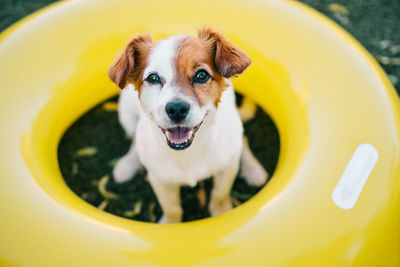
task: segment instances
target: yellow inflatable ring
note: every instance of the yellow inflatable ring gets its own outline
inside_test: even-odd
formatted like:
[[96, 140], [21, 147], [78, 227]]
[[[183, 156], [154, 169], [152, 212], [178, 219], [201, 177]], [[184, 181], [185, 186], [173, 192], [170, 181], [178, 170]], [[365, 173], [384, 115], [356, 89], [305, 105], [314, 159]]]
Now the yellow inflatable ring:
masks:
[[[1, 123], [0, 201], [1, 205], [0, 234], [1, 240], [0, 265], [45, 266], [143, 266], [151, 265], [188, 266], [398, 266], [400, 262], [400, 186], [399, 103], [396, 93], [382, 70], [362, 46], [332, 22], [304, 5], [290, 1], [198, 1], [160, 0], [114, 1], [100, 0], [62, 2], [28, 17], [2, 33], [0, 47]], [[57, 158], [58, 143], [65, 130], [80, 116], [99, 102], [117, 93], [117, 88], [107, 79], [106, 70], [128, 37], [139, 32], [149, 32], [159, 38], [174, 34], [194, 34], [196, 29], [206, 24], [219, 28], [253, 58], [253, 65], [234, 82], [237, 89], [254, 100], [268, 112], [277, 124], [281, 139], [281, 152], [277, 168], [269, 184], [248, 202], [221, 216], [197, 221], [173, 225], [162, 225], [132, 221], [100, 211], [79, 198], [66, 185], [60, 173]]]

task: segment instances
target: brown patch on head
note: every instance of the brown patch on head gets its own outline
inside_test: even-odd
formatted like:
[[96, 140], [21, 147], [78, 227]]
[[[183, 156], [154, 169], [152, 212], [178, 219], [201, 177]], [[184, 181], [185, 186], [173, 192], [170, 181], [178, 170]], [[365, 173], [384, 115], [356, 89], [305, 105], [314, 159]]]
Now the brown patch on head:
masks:
[[[224, 77], [228, 78], [234, 75], [239, 74], [244, 71], [251, 62], [250, 58], [238, 48], [231, 43], [221, 34], [210, 29], [204, 29], [199, 31], [198, 38], [192, 37], [184, 37], [179, 44], [175, 61], [177, 76], [176, 82], [185, 94], [191, 95], [195, 97], [201, 107], [211, 101], [217, 106], [220, 100], [221, 95], [224, 89], [228, 86], [224, 81]], [[193, 82], [193, 77], [199, 69], [204, 69], [209, 73], [211, 77], [208, 82], [202, 84]]]
[[[179, 44], [175, 61], [176, 70], [177, 70], [176, 82], [184, 93], [196, 98], [200, 106], [204, 106], [210, 101], [217, 105], [223, 90], [227, 86], [224, 81], [222, 76], [215, 67], [212, 48], [206, 43], [194, 37], [184, 37]], [[199, 69], [204, 69], [209, 73], [211, 77], [208, 82], [202, 84], [193, 82], [193, 77]]]
[[209, 43], [209, 45], [213, 47], [214, 58], [215, 64], [218, 70], [224, 77], [228, 78], [235, 75], [242, 73], [251, 63], [251, 59], [243, 52], [239, 48], [233, 44], [221, 33], [217, 31], [213, 30], [209, 28], [205, 28], [198, 31], [198, 35], [199, 39], [205, 42]]
[[146, 64], [146, 60], [151, 49], [153, 45], [150, 35], [139, 35], [132, 39], [121, 52], [110, 67], [108, 71], [108, 75], [110, 79], [122, 89], [125, 88], [128, 82], [132, 82], [135, 84], [135, 88], [138, 89], [141, 87], [142, 79], [142, 73], [144, 68]]

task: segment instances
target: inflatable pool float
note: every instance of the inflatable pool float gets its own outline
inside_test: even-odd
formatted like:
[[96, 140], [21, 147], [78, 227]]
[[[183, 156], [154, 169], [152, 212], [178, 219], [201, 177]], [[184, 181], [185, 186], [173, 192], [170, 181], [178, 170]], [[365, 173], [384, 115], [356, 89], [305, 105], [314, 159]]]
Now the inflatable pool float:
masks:
[[[3, 32], [0, 37], [1, 130], [0, 195], [1, 210], [0, 234], [1, 238], [0, 265], [43, 266], [188, 266], [398, 266], [400, 262], [400, 184], [399, 103], [396, 93], [382, 70], [366, 50], [344, 31], [323, 16], [300, 3], [289, 1], [170, 1], [152, 0], [123, 1], [87, 1], [60, 2], [26, 18]], [[106, 73], [109, 64], [129, 37], [140, 32], [150, 32], [156, 39], [175, 34], [192, 34], [204, 24], [219, 28], [253, 58], [253, 65], [234, 82], [236, 89], [258, 103], [275, 121], [281, 137], [281, 150], [277, 168], [269, 184], [250, 200], [222, 216], [173, 225], [161, 225], [124, 219], [99, 210], [82, 200], [67, 187], [60, 173], [57, 157], [57, 146], [65, 130], [79, 117], [96, 104], [119, 91], [108, 79]]]

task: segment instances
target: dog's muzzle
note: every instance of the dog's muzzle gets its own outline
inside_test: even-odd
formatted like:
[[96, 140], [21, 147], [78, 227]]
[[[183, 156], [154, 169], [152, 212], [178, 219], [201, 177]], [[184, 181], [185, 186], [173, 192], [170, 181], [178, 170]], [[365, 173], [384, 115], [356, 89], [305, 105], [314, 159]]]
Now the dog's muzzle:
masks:
[[178, 126], [167, 129], [165, 129], [161, 128], [166, 137], [167, 144], [173, 149], [178, 150], [183, 150], [189, 147], [191, 144], [194, 138], [195, 134], [200, 127], [202, 123], [202, 122], [200, 123], [194, 127]]

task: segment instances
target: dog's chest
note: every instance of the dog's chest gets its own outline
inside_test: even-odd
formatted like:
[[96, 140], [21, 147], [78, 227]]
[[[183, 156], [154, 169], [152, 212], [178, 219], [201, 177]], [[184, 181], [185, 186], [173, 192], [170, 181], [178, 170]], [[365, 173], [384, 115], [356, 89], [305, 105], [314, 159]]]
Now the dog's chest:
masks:
[[[162, 160], [160, 159], [161, 164], [152, 165], [151, 170], [153, 173], [157, 173], [156, 175], [159, 179], [185, 185], [194, 186], [197, 182], [201, 180], [209, 177], [216, 173], [224, 164], [226, 165], [227, 161], [222, 158], [215, 155], [210, 157], [205, 154], [199, 155], [197, 153], [193, 153], [195, 154], [188, 157], [179, 157], [172, 159]], [[209, 155], [208, 151], [203, 151]]]
[[[239, 147], [226, 150], [227, 146], [223, 142], [219, 144], [207, 144], [200, 142], [196, 142], [188, 150], [182, 151], [172, 151], [170, 148], [160, 147], [165, 145], [163, 140], [158, 145], [156, 141], [151, 144], [147, 142], [138, 142], [138, 146], [139, 156], [143, 164], [151, 174], [152, 176], [167, 182], [171, 182], [180, 184], [193, 186], [199, 181], [209, 177], [227, 167], [233, 160], [234, 155], [240, 154]], [[140, 133], [138, 137], [140, 138]]]
[[210, 177], [234, 164], [240, 156], [242, 145], [242, 126], [239, 117], [233, 120], [231, 115], [231, 119], [225, 120], [220, 126], [218, 134], [214, 135], [209, 134], [214, 130], [207, 131], [206, 128], [200, 130], [191, 147], [183, 151], [174, 151], [166, 145], [166, 140], [159, 129], [153, 127], [150, 121], [145, 120], [141, 122], [138, 128], [136, 136], [136, 141], [139, 156], [142, 163], [146, 168], [151, 176], [162, 181], [194, 186], [200, 180]]

